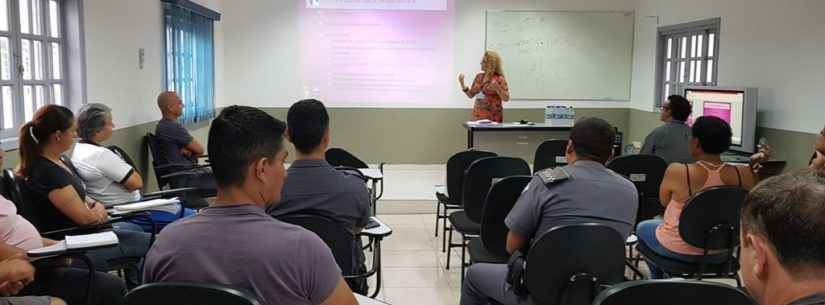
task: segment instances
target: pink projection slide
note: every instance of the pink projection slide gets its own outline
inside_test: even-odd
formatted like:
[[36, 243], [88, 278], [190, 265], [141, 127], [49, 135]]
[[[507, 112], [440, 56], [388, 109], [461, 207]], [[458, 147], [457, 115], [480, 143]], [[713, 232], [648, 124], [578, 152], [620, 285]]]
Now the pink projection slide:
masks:
[[713, 116], [719, 118], [723, 120], [729, 124], [731, 123], [731, 103], [716, 102], [712, 102], [708, 101], [703, 103], [703, 112], [705, 116]]
[[303, 92], [306, 97], [318, 98], [333, 106], [385, 105], [390, 106], [422, 106], [443, 104], [451, 95], [451, 90], [457, 87], [453, 73], [453, 20], [454, 0], [300, 0], [301, 51]]

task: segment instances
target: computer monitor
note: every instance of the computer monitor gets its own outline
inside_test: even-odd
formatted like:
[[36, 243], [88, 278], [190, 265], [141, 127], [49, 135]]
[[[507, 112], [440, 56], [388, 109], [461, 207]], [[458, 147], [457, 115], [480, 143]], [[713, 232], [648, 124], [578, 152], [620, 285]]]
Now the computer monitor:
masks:
[[731, 150], [746, 153], [754, 153], [756, 149], [756, 138], [755, 140], [758, 88], [708, 87], [689, 86], [684, 88], [684, 97], [692, 103], [693, 111], [688, 123], [692, 125], [692, 120], [701, 116], [715, 116], [727, 122], [731, 127], [733, 136]]

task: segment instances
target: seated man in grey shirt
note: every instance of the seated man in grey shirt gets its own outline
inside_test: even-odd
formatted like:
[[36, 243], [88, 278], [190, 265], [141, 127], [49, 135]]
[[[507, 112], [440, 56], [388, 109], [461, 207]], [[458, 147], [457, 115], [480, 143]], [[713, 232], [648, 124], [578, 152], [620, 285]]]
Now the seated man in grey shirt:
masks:
[[[586, 118], [578, 121], [572, 129], [566, 151], [566, 157], [570, 165], [539, 172], [528, 185], [504, 221], [509, 230], [506, 243], [507, 251], [511, 253], [518, 251], [526, 253], [530, 243], [552, 228], [563, 225], [587, 223], [598, 223], [614, 228], [624, 239], [629, 236], [635, 221], [638, 204], [638, 196], [636, 188], [630, 181], [603, 166], [612, 156], [612, 144], [616, 133], [610, 124], [600, 118]], [[488, 304], [491, 299], [503, 305], [530, 303], [518, 298], [505, 281], [508, 270], [507, 264], [475, 264], [469, 267], [463, 286], [460, 305], [477, 305]]]
[[665, 124], [656, 128], [647, 136], [639, 154], [655, 155], [664, 159], [668, 164], [676, 162], [687, 164], [695, 162], [690, 154], [689, 147], [689, 141], [691, 138], [691, 128], [685, 123], [692, 112], [692, 107], [689, 101], [680, 95], [671, 95], [662, 106], [660, 118]]
[[[296, 103], [290, 107], [287, 117], [288, 128], [287, 133], [297, 152], [297, 158], [288, 170], [288, 174], [282, 191], [280, 203], [269, 207], [266, 211], [275, 217], [296, 213], [313, 213], [328, 217], [337, 222], [352, 233], [359, 241], [354, 244], [352, 266], [356, 266], [357, 270], [344, 270], [344, 274], [355, 274], [367, 271], [364, 262], [364, 255], [358, 234], [367, 224], [369, 220], [370, 197], [364, 181], [359, 178], [335, 169], [325, 160], [325, 153], [330, 142], [329, 116], [322, 102], [315, 100], [304, 100]], [[347, 280], [355, 292], [366, 293], [366, 279]]]
[[232, 106], [225, 109], [212, 123], [209, 134], [209, 152], [218, 187], [218, 196], [213, 204], [196, 215], [176, 222], [166, 227], [158, 237], [145, 259], [144, 278], [146, 282], [185, 282], [222, 285], [252, 293], [265, 305], [285, 304], [308, 305], [353, 305], [358, 303], [347, 285], [327, 245], [314, 234], [302, 228], [281, 222], [266, 214], [264, 210], [267, 204], [279, 201], [285, 175], [284, 163], [287, 153], [283, 145], [284, 124], [254, 107]]

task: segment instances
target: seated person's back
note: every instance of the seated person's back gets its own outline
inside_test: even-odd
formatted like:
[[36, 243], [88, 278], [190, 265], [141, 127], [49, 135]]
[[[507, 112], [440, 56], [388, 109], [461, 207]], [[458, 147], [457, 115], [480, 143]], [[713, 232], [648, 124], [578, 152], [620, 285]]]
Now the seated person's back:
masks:
[[[750, 189], [755, 183], [755, 178], [749, 166], [735, 166], [724, 163], [720, 155], [730, 147], [732, 133], [730, 127], [725, 121], [715, 117], [704, 116], [697, 119], [692, 127], [692, 137], [689, 151], [698, 162], [687, 164], [674, 163], [669, 166], [660, 187], [660, 202], [665, 208], [664, 217], [642, 221], [638, 225], [636, 231], [641, 243], [645, 244], [650, 250], [672, 259], [690, 263], [700, 261], [706, 250], [689, 245], [682, 239], [679, 229], [681, 215], [690, 198], [702, 190], [716, 186], [732, 186]], [[667, 273], [652, 261], [647, 261], [653, 279], [666, 277]], [[713, 260], [723, 260], [727, 258], [727, 253], [713, 253]]]
[[275, 217], [303, 211], [317, 213], [330, 217], [354, 233], [365, 227], [369, 219], [369, 193], [362, 179], [335, 169], [323, 158], [330, 141], [329, 117], [323, 104], [316, 100], [304, 100], [293, 104], [288, 113], [288, 137], [295, 147], [298, 155], [296, 160], [289, 168], [282, 192], [280, 203], [269, 207], [268, 212]]
[[691, 128], [687, 125], [687, 121], [692, 111], [692, 107], [689, 101], [679, 95], [670, 95], [662, 106], [660, 116], [660, 120], [666, 124], [656, 128], [647, 136], [641, 149], [640, 154], [649, 154], [658, 156], [664, 159], [668, 164], [674, 162], [689, 163], [694, 161], [689, 151], [689, 141], [691, 137]]
[[[630, 235], [634, 223], [638, 206], [638, 195], [635, 186], [629, 181], [604, 166], [611, 154], [609, 138], [614, 135], [613, 130], [607, 122], [596, 118], [590, 118], [579, 121], [572, 131], [566, 154], [570, 165], [554, 169], [547, 169], [536, 175], [505, 220], [512, 235], [516, 235], [522, 239], [535, 239], [556, 226], [591, 222], [603, 224], [614, 228], [624, 238]], [[569, 177], [564, 180], [559, 177]]]
[[[570, 165], [541, 171], [537, 173], [505, 219], [505, 223], [509, 230], [506, 241], [506, 248], [509, 253], [528, 253], [531, 244], [552, 228], [563, 225], [594, 223], [605, 225], [615, 229], [621, 238], [628, 238], [635, 220], [639, 200], [636, 189], [631, 182], [606, 168], [604, 164], [612, 157], [615, 132], [611, 125], [600, 118], [585, 118], [578, 121], [571, 130], [565, 156]], [[493, 303], [512, 305], [533, 303], [517, 295], [513, 289], [508, 289], [506, 281], [509, 272], [507, 264], [495, 264], [477, 263], [470, 266], [463, 284], [460, 305], [481, 305]]]
[[282, 139], [284, 124], [258, 109], [240, 106], [227, 107], [211, 124], [209, 136], [209, 152], [219, 191], [215, 203], [198, 214], [170, 225], [158, 237], [146, 259], [144, 278], [148, 282], [186, 282], [218, 284], [253, 293], [264, 304], [355, 304], [355, 299], [344, 281], [329, 248], [314, 234], [302, 228], [280, 222], [264, 212], [265, 205], [279, 200], [284, 176], [283, 162], [286, 157]]

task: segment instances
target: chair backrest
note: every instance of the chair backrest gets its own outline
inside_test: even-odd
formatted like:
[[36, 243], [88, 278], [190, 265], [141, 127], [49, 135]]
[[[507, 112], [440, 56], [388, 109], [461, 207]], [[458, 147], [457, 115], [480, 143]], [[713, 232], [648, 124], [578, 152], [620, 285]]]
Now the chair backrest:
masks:
[[130, 165], [133, 169], [137, 169], [136, 165], [132, 158], [129, 156], [127, 152], [119, 147], [114, 145], [109, 145], [111, 146], [107, 146], [107, 148], [123, 159], [126, 163]]
[[608, 163], [607, 167], [617, 173], [629, 179], [636, 187], [639, 194], [640, 198], [654, 198], [658, 197], [659, 189], [668, 166], [667, 162], [659, 156], [651, 155], [627, 155], [616, 158]]
[[605, 290], [597, 296], [592, 305], [622, 305], [626, 304], [643, 305], [661, 304], [678, 305], [713, 304], [740, 305], [756, 305], [754, 301], [742, 291], [727, 285], [705, 281], [689, 280], [644, 280], [626, 282], [615, 285]]
[[7, 199], [11, 200], [10, 197], [8, 190], [10, 186], [9, 185], [4, 177], [4, 170], [0, 169], [0, 196], [1, 196]]
[[781, 174], [784, 170], [787, 164], [787, 161], [766, 161], [761, 163], [761, 167], [758, 172], [758, 177], [760, 181], [764, 180], [777, 175]]
[[660, 157], [653, 155], [627, 155], [616, 158], [607, 164], [608, 168], [630, 180], [635, 186], [639, 195], [639, 207], [637, 211], [636, 223], [653, 218], [664, 213], [664, 208], [660, 202], [659, 195], [659, 190], [668, 166], [665, 160]]
[[325, 153], [325, 158], [327, 162], [333, 166], [342, 166], [356, 168], [368, 168], [368, 165], [354, 155], [341, 148], [329, 148]]
[[4, 191], [3, 196], [7, 199], [13, 202], [17, 208], [19, 214], [21, 213], [22, 203], [23, 203], [21, 187], [19, 184], [15, 174], [13, 170], [8, 168], [2, 170], [2, 183]]
[[448, 159], [446, 166], [446, 178], [447, 192], [450, 199], [456, 204], [460, 204], [462, 197], [462, 191], [464, 175], [466, 171], [473, 162], [482, 158], [498, 156], [497, 154], [492, 152], [477, 150], [466, 150], [455, 154]]
[[503, 257], [510, 256], [506, 250], [506, 239], [508, 231], [504, 221], [527, 185], [531, 182], [533, 176], [512, 176], [503, 179], [492, 185], [487, 195], [483, 210], [483, 215], [481, 225], [481, 236], [484, 247], [490, 253]]
[[178, 305], [187, 304], [210, 305], [261, 305], [256, 297], [251, 294], [231, 288], [215, 285], [187, 283], [152, 283], [142, 285], [138, 287], [126, 294], [124, 304], [129, 305]]
[[706, 189], [696, 194], [688, 200], [679, 220], [679, 229], [682, 239], [687, 243], [695, 247], [710, 250], [733, 249], [739, 242], [740, 215], [742, 206], [749, 191], [738, 187], [720, 186]]
[[322, 239], [330, 248], [336, 261], [344, 274], [349, 275], [353, 274], [358, 266], [356, 266], [353, 250], [355, 247], [355, 238], [353, 234], [336, 221], [316, 211], [304, 210], [299, 212], [275, 217], [281, 221], [302, 227], [314, 233]]
[[[535, 153], [533, 167], [533, 173], [546, 169], [568, 164], [567, 163], [565, 157], [566, 148], [568, 141], [566, 140], [547, 140], [539, 145]], [[560, 161], [565, 160], [564, 163]]]
[[368, 180], [368, 178], [356, 168], [349, 167], [343, 166], [336, 166], [335, 169], [343, 173], [343, 174], [356, 177], [360, 179], [366, 183]]
[[526, 284], [534, 304], [539, 305], [550, 304], [567, 305], [590, 304], [598, 293], [599, 286], [616, 284], [623, 280], [625, 256], [624, 239], [617, 231], [607, 226], [593, 223], [566, 225], [553, 228], [540, 237], [532, 246], [528, 254], [525, 275]]
[[473, 162], [467, 170], [464, 177], [462, 190], [463, 194], [462, 199], [462, 204], [466, 212], [469, 219], [480, 224], [482, 220], [483, 209], [486, 197], [493, 183], [505, 177], [523, 175], [530, 175], [530, 168], [528, 163], [522, 159], [509, 157], [486, 157]]
[[161, 177], [164, 173], [159, 173], [157, 169], [158, 166], [162, 165], [161, 157], [157, 147], [156, 136], [152, 133], [147, 133], [144, 139], [145, 139], [146, 145], [152, 160], [152, 165], [154, 169], [155, 174], [159, 189], [166, 185], [162, 181]]

